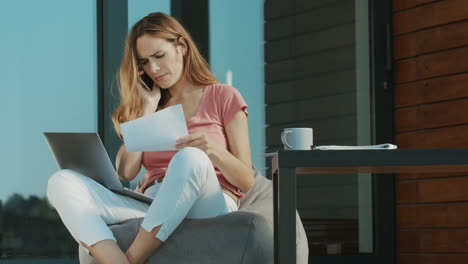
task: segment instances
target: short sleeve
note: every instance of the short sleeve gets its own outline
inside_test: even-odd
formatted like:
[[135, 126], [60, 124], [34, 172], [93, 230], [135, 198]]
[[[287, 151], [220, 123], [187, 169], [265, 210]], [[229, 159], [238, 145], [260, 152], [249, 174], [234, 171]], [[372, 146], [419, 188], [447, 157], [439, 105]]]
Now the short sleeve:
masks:
[[233, 87], [226, 85], [222, 85], [220, 90], [221, 116], [223, 126], [226, 126], [232, 121], [234, 117], [239, 111], [243, 111], [248, 118], [248, 114], [247, 110], [248, 106], [239, 91]]

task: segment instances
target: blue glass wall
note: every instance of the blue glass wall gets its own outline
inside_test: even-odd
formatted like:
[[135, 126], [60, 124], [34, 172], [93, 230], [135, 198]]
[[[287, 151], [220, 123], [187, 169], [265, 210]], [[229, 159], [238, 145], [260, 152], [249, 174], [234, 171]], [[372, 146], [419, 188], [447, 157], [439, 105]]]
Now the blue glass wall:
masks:
[[0, 31], [2, 35], [0, 43], [0, 111], [3, 117], [0, 125], [1, 141], [0, 156], [1, 168], [0, 200], [4, 200], [14, 193], [44, 196], [48, 177], [58, 169], [50, 151], [42, 134], [45, 131], [68, 131], [97, 132], [97, 97], [96, 42], [96, 5], [95, 0], [68, 1], [60, 0], [34, 1], [18, 0], [14, 1], [2, 1], [0, 5]]
[[145, 16], [152, 12], [162, 12], [170, 14], [171, 4], [171, 0], [128, 0], [128, 24], [130, 28], [139, 20]]

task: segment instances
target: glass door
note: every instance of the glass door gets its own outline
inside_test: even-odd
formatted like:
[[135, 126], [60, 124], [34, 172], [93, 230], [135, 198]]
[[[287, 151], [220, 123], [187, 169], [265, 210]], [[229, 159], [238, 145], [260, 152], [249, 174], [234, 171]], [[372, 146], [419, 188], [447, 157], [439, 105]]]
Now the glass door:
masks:
[[[288, 7], [282, 1], [269, 0], [265, 3], [266, 77], [266, 137], [268, 153], [283, 148], [280, 139], [281, 130], [290, 127], [311, 127], [314, 131], [314, 145], [367, 145], [391, 142], [391, 125], [386, 126], [390, 134], [382, 128], [382, 122], [392, 123], [391, 113], [392, 108], [382, 109], [382, 101], [389, 100], [388, 95], [381, 94], [381, 84], [388, 75], [381, 73], [390, 70], [385, 68], [389, 46], [387, 40], [388, 18], [385, 14], [390, 11], [390, 1], [355, 0], [327, 1], [296, 1]], [[361, 174], [344, 174], [340, 175], [298, 175], [298, 210], [307, 233], [311, 263], [329, 263], [345, 261], [367, 263], [391, 261], [393, 257], [394, 232], [388, 234], [394, 224], [392, 208], [394, 204], [392, 183], [381, 180], [381, 175]], [[382, 212], [382, 205], [389, 210]], [[384, 230], [383, 223], [387, 224]]]

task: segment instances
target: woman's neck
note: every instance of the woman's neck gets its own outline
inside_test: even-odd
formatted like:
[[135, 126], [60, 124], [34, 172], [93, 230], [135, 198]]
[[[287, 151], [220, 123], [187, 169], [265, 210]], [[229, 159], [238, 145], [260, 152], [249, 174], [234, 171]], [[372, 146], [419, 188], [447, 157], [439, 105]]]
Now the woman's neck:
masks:
[[197, 89], [197, 86], [185, 79], [182, 79], [179, 81], [171, 87], [170, 86], [169, 92], [171, 99], [177, 101], [184, 98], [185, 97], [193, 92], [193, 91]]

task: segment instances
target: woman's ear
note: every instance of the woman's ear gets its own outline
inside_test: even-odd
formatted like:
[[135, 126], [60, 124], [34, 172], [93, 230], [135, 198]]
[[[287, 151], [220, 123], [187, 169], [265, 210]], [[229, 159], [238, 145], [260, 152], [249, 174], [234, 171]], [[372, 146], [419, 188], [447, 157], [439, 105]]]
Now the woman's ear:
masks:
[[187, 44], [186, 40], [182, 37], [179, 37], [177, 41], [177, 46], [180, 47], [181, 51], [183, 56], [185, 56], [187, 52]]

